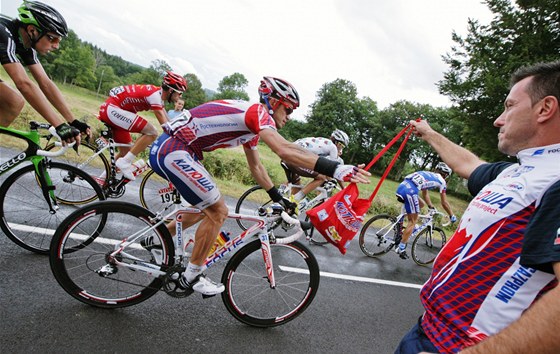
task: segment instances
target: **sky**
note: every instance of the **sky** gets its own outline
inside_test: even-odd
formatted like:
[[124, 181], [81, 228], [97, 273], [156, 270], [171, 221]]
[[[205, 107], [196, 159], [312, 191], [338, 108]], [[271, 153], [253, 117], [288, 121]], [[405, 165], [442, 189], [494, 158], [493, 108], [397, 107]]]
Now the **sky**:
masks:
[[[249, 82], [246, 90], [252, 100], [258, 100], [257, 88], [262, 76], [275, 76], [289, 81], [298, 90], [302, 108], [295, 111], [292, 117], [302, 119], [309, 111], [309, 105], [315, 101], [317, 93], [324, 84], [339, 79], [351, 81], [356, 85], [359, 97], [370, 97], [382, 109], [399, 100], [403, 100], [440, 107], [451, 105], [447, 97], [439, 94], [436, 84], [448, 68], [441, 58], [454, 44], [451, 38], [453, 31], [465, 36], [469, 17], [485, 24], [490, 22], [492, 14], [480, 0], [286, 0], [274, 2], [261, 0], [169, 0], [160, 2], [144, 0], [42, 0], [58, 10], [78, 37], [128, 61], [147, 67], [155, 60], [165, 60], [178, 74], [195, 73], [205, 88], [216, 90], [221, 79], [236, 72], [243, 74]], [[22, 0], [0, 0], [0, 12], [14, 18]]]

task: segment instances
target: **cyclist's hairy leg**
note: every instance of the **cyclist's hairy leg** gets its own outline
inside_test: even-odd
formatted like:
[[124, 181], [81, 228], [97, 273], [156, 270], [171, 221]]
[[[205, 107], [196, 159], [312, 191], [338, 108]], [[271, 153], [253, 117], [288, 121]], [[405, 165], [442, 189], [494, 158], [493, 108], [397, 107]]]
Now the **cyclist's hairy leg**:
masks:
[[402, 243], [406, 244], [408, 241], [411, 235], [418, 220], [418, 216], [417, 212], [412, 214], [407, 214], [407, 224], [403, 232], [402, 239]]
[[2, 81], [0, 79], [0, 126], [4, 127], [8, 127], [18, 116], [22, 110], [24, 106], [25, 102], [21, 95], [19, 94]]
[[201, 266], [206, 258], [220, 231], [228, 215], [228, 208], [222, 195], [219, 201], [212, 205], [202, 211], [203, 215], [202, 220], [195, 233], [195, 243], [190, 261], [190, 263]]
[[[195, 214], [186, 212], [178, 212], [182, 214], [182, 229], [184, 230], [197, 223], [202, 220], [205, 216], [203, 213], [199, 213]], [[168, 225], [167, 223], [167, 228], [172, 236], [176, 234], [176, 221], [174, 218]]]
[[301, 190], [304, 196], [306, 195], [320, 186], [327, 180], [327, 177], [323, 175], [318, 175], [315, 179], [310, 182]]

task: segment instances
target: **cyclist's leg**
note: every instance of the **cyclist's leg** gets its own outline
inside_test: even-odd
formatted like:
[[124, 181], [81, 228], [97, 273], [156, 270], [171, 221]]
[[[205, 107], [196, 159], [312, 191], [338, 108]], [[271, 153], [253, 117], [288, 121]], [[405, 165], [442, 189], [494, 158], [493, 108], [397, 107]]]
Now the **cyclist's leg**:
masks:
[[8, 127], [16, 118], [20, 113], [24, 106], [25, 102], [21, 95], [16, 92], [16, 91], [0, 80], [0, 126], [4, 127]]
[[414, 227], [418, 219], [418, 215], [420, 211], [419, 200], [418, 196], [419, 192], [417, 186], [412, 182], [405, 180], [399, 186], [396, 191], [397, 197], [403, 200], [405, 209], [407, 216], [407, 224], [402, 233], [402, 239], [396, 250], [404, 256], [407, 243], [414, 229]]
[[[209, 172], [189, 153], [188, 147], [177, 140], [170, 138], [167, 134], [163, 134], [152, 147], [150, 154], [150, 163], [155, 172], [160, 174], [173, 183], [183, 198], [192, 205], [201, 210], [204, 216], [195, 233], [195, 242], [190, 261], [181, 281], [181, 286], [190, 291], [198, 291], [206, 295], [213, 295], [224, 290], [223, 284], [214, 284], [201, 275], [202, 271], [202, 266], [228, 214], [228, 208]], [[186, 224], [192, 224], [198, 216], [194, 215]]]

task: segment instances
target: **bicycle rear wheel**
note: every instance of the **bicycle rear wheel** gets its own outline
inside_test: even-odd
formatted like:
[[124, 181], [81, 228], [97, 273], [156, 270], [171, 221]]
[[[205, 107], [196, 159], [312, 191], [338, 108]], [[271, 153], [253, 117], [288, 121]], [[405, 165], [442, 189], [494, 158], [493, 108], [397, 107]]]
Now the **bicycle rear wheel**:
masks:
[[276, 288], [271, 288], [267, 275], [267, 270], [264, 264], [260, 240], [254, 240], [243, 247], [235, 253], [225, 267], [221, 280], [226, 288], [222, 295], [222, 299], [229, 312], [238, 320], [246, 324], [257, 327], [272, 327], [284, 324], [299, 316], [312, 302], [317, 292], [320, 278], [318, 264], [316, 259], [309, 249], [297, 241], [286, 245], [272, 244], [270, 250], [274, 268], [273, 270], [276, 282]]
[[[172, 239], [166, 227], [162, 224], [153, 230], [153, 213], [137, 205], [116, 201], [104, 201], [90, 204], [74, 212], [65, 219], [56, 232], [51, 243], [50, 260], [51, 269], [57, 281], [66, 292], [78, 300], [89, 305], [105, 308], [118, 308], [137, 304], [156, 294], [163, 284], [163, 278], [157, 278], [145, 271], [128, 267], [136, 265], [157, 270], [173, 265], [174, 259], [174, 248]], [[138, 240], [127, 246], [113, 258], [109, 255], [120, 247], [122, 240], [137, 233], [143, 235]], [[143, 247], [140, 242], [151, 236], [150, 247]]]
[[55, 188], [54, 193], [58, 202], [58, 208], [52, 214], [43, 195], [41, 186], [35, 171], [34, 165], [28, 165], [18, 170], [8, 177], [0, 188], [0, 227], [10, 240], [22, 247], [33, 252], [47, 255], [54, 230], [67, 216], [78, 208], [83, 202], [97, 199], [104, 200], [105, 198], [100, 186], [87, 174], [70, 165], [50, 161], [45, 164], [46, 171], [50, 177], [52, 184]]
[[[109, 176], [111, 166], [108, 157], [102, 152], [97, 154], [98, 151], [97, 144], [90, 142], [82, 141], [79, 146], [77, 154], [74, 150], [70, 149], [64, 154], [53, 159], [74, 166], [92, 176], [96, 181], [99, 184], [103, 187], [105, 182], [105, 178], [101, 177], [102, 175]], [[49, 151], [54, 149], [58, 149], [53, 142], [45, 147], [45, 150]]]
[[[257, 216], [259, 215], [259, 208], [265, 208], [273, 203], [268, 194], [263, 188], [257, 185], [252, 187], [243, 193], [240, 198], [239, 198], [235, 208], [235, 213], [246, 215]], [[237, 219], [237, 223], [242, 230], [247, 230], [254, 223], [247, 220], [241, 219]]]
[[446, 244], [446, 236], [443, 230], [438, 227], [433, 227], [432, 233], [426, 228], [415, 237], [412, 243], [411, 256], [416, 264], [425, 266], [432, 263], [441, 249]]
[[359, 243], [360, 248], [365, 255], [369, 257], [376, 257], [389, 252], [394, 245], [396, 221], [395, 217], [385, 214], [381, 214], [373, 217], [364, 224], [360, 232]]
[[139, 189], [139, 194], [141, 205], [145, 208], [155, 213], [156, 213], [162, 210], [167, 206], [173, 203], [173, 194], [175, 190], [174, 186], [169, 182], [150, 169], [146, 173], [142, 179]]

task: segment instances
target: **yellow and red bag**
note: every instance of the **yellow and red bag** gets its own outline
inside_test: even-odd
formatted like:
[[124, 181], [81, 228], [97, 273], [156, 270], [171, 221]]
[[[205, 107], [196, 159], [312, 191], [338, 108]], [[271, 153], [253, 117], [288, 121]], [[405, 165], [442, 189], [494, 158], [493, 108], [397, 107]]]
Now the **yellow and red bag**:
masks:
[[363, 222], [364, 216], [370, 206], [382, 183], [390, 171], [404, 147], [412, 131], [412, 127], [408, 125], [380, 151], [364, 169], [369, 170], [374, 163], [408, 130], [408, 132], [395, 155], [386, 169], [378, 184], [368, 199], [359, 198], [359, 192], [357, 184], [351, 183], [333, 196], [325, 202], [306, 212], [315, 229], [321, 233], [327, 241], [337, 247], [342, 254], [345, 254], [347, 247], [350, 242], [360, 230]]

